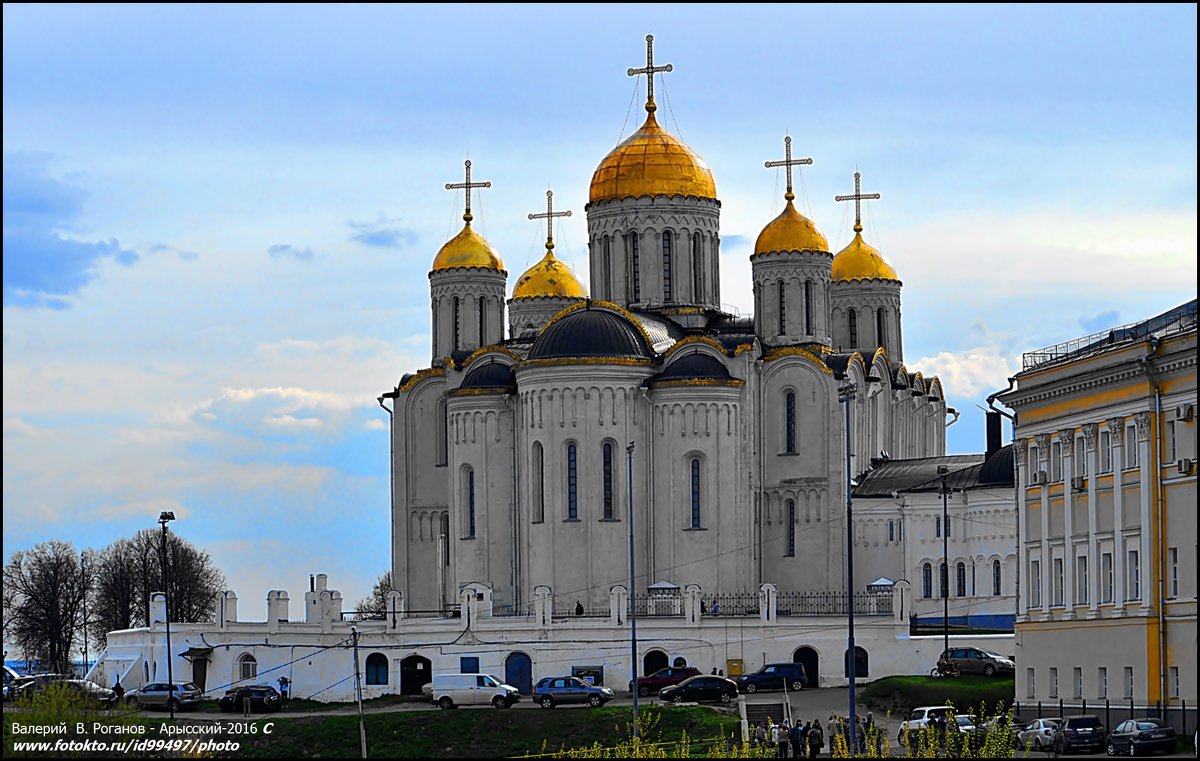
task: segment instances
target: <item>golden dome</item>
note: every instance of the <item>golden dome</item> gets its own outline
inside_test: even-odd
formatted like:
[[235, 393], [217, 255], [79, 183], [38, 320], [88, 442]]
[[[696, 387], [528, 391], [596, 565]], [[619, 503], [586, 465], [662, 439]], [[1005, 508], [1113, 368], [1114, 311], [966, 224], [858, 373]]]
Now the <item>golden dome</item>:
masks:
[[757, 239], [754, 249], [755, 254], [775, 252], [802, 251], [810, 250], [827, 252], [829, 249], [827, 240], [814, 223], [796, 210], [790, 196], [784, 196], [788, 198], [785, 209], [763, 229]]
[[889, 261], [875, 248], [864, 242], [861, 233], [862, 227], [856, 227], [854, 240], [833, 258], [831, 280], [836, 281], [866, 280], [873, 279], [899, 281], [899, 277]]
[[716, 199], [715, 181], [705, 161], [689, 147], [661, 128], [655, 118], [652, 103], [647, 105], [648, 117], [640, 129], [610, 152], [601, 162], [593, 176], [590, 189], [590, 202], [661, 195], [671, 196], [676, 195]]
[[513, 292], [513, 299], [520, 299], [542, 297], [586, 298], [587, 293], [566, 264], [556, 259], [553, 253], [553, 244], [548, 244], [545, 256], [518, 279]]
[[436, 271], [461, 267], [475, 267], [503, 271], [503, 263], [494, 247], [472, 228], [468, 217], [465, 226], [461, 232], [442, 246], [434, 260], [432, 270]]

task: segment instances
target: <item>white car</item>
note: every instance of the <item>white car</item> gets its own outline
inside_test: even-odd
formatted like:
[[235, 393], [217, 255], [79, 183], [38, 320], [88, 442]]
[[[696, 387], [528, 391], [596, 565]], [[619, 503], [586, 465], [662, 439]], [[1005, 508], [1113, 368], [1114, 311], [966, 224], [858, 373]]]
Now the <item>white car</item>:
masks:
[[514, 687], [502, 683], [491, 674], [434, 674], [432, 684], [431, 695], [433, 702], [443, 709], [450, 709], [462, 705], [490, 705], [499, 709], [509, 708], [520, 699], [518, 690]]
[[901, 723], [897, 739], [901, 745], [906, 745], [906, 733], [920, 731], [929, 725], [932, 720], [941, 717], [947, 718], [954, 712], [951, 706], [935, 706], [919, 707], [913, 710], [907, 720]]
[[1063, 720], [1059, 718], [1043, 718], [1032, 721], [1017, 733], [1017, 741], [1018, 747], [1030, 750], [1050, 750], [1053, 746], [1054, 737]]

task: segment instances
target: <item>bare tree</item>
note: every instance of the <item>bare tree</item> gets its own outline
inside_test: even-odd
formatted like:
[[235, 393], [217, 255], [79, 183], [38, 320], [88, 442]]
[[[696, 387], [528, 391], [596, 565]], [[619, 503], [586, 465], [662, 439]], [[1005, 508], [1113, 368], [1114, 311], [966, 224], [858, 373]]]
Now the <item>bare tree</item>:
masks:
[[141, 576], [136, 552], [131, 541], [127, 539], [120, 539], [96, 553], [92, 592], [92, 600], [89, 613], [91, 634], [102, 643], [108, 632], [132, 628], [140, 621], [144, 620], [139, 596]]
[[4, 569], [6, 634], [26, 655], [41, 662], [43, 667], [62, 673], [69, 672], [74, 642], [78, 641], [87, 588], [83, 557], [71, 544], [58, 541], [42, 542], [29, 550], [16, 551]]
[[383, 615], [387, 613], [387, 595], [392, 589], [392, 580], [390, 571], [381, 575], [376, 582], [369, 597], [356, 603], [355, 611], [360, 616]]

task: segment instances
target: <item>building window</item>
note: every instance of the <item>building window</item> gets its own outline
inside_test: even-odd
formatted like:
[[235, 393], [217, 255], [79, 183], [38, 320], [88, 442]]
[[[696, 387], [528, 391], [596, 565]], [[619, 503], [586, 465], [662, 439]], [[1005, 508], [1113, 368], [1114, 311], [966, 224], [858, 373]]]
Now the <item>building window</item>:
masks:
[[444, 399], [438, 402], [436, 425], [437, 423], [438, 440], [437, 461], [435, 464], [439, 466], [446, 466], [448, 459], [448, 442], [449, 438], [448, 431], [449, 427], [448, 422], [448, 414], [446, 402]]
[[486, 324], [487, 301], [482, 298], [477, 299], [478, 315], [478, 346], [484, 346], [488, 344], [486, 337]]
[[1054, 698], [1058, 697], [1058, 669], [1055, 667], [1049, 667], [1050, 677], [1050, 697]]
[[777, 285], [778, 311], [778, 335], [784, 335], [787, 333], [786, 324], [786, 287], [784, 282], [780, 281]]
[[691, 460], [690, 466], [691, 474], [691, 528], [701, 528], [701, 461], [697, 458]]
[[926, 599], [932, 599], [932, 566], [928, 562], [923, 564], [922, 569], [922, 585], [923, 597]]
[[948, 585], [948, 570], [947, 565], [944, 561], [939, 564], [939, 598], [948, 598], [949, 594]]
[[787, 503], [788, 524], [787, 529], [787, 557], [795, 556], [795, 525], [796, 521], [795, 504], [793, 500], [789, 499]]
[[1086, 476], [1090, 475], [1088, 471], [1085, 444], [1083, 437], [1078, 437], [1075, 440], [1073, 471], [1074, 475], [1081, 476]]
[[611, 298], [612, 290], [611, 261], [611, 237], [606, 235], [603, 238], [603, 261], [602, 282], [604, 290], [604, 298]]
[[1031, 699], [1035, 697], [1035, 669], [1031, 668], [1027, 668], [1027, 697]]
[[640, 265], [639, 234], [635, 232], [628, 235], [627, 240], [630, 252], [630, 263], [632, 290], [632, 299], [635, 303], [640, 301]]
[[665, 231], [662, 235], [663, 288], [664, 301], [669, 303], [673, 301], [671, 248], [671, 232]]
[[534, 441], [532, 454], [533, 462], [533, 522], [539, 523], [544, 521], [545, 512], [544, 473], [544, 453], [542, 444]]
[[1137, 600], [1141, 598], [1140, 582], [1141, 578], [1139, 560], [1139, 551], [1135, 549], [1128, 551], [1128, 564], [1129, 582], [1127, 588], [1127, 600]]
[[1169, 669], [1169, 694], [1172, 699], [1179, 699], [1180, 695], [1180, 676], [1179, 667], [1175, 666], [1171, 666]]
[[1053, 592], [1053, 606], [1064, 606], [1064, 562], [1062, 558], [1055, 558], [1053, 561], [1053, 579], [1054, 583]]
[[1052, 481], [1057, 482], [1061, 482], [1063, 477], [1062, 458], [1062, 447], [1060, 442], [1054, 441], [1051, 445], [1051, 455]]
[[1028, 447], [1027, 456], [1027, 469], [1030, 474], [1039, 470], [1040, 468], [1039, 454], [1037, 446], [1031, 443]]
[[858, 342], [857, 314], [855, 309], [851, 308], [848, 312], [849, 344], [849, 348], [853, 349], [858, 347]]
[[895, 523], [893, 520], [889, 520], [887, 526], [887, 534], [889, 543], [895, 543]]
[[956, 596], [961, 598], [966, 596], [966, 568], [965, 563], [959, 562], [956, 567]]
[[697, 303], [704, 303], [705, 301], [703, 290], [703, 265], [702, 238], [701, 233], [697, 232], [692, 235], [692, 263], [693, 285], [693, 301]]
[[885, 347], [886, 343], [886, 312], [884, 308], [880, 307], [876, 311], [877, 333], [878, 347]]
[[796, 453], [796, 396], [794, 392], [788, 391], [785, 396], [785, 453]]
[[373, 685], [388, 685], [388, 664], [386, 656], [381, 653], [371, 653], [366, 660], [366, 683], [368, 686]]
[[1101, 554], [1101, 570], [1103, 587], [1101, 603], [1112, 603], [1114, 600], [1114, 574], [1113, 557], [1112, 553], [1106, 552]]
[[1108, 689], [1107, 668], [1102, 666], [1098, 668], [1098, 680], [1099, 698], [1104, 699], [1108, 698]]
[[1083, 695], [1082, 672], [1082, 667], [1073, 667], [1073, 697], [1076, 699], [1080, 699]]
[[1042, 608], [1042, 602], [1040, 564], [1040, 560], [1031, 560], [1031, 583], [1029, 588], [1030, 608]]
[[614, 517], [613, 492], [613, 446], [611, 442], [604, 442], [603, 447], [603, 518], [611, 521]]
[[248, 680], [255, 679], [257, 675], [257, 662], [253, 655], [245, 654], [240, 657], [239, 662], [240, 680]]
[[1173, 419], [1166, 421], [1165, 433], [1167, 455], [1166, 460], [1169, 462], [1176, 460], [1177, 445], [1176, 444], [1176, 423]]
[[578, 520], [577, 486], [577, 451], [575, 443], [570, 443], [567, 448], [567, 520]]
[[1134, 670], [1132, 666], [1127, 666], [1123, 668], [1124, 674], [1123, 682], [1124, 690], [1123, 696], [1128, 699], [1134, 697]]
[[1168, 585], [1167, 596], [1173, 598], [1178, 596], [1179, 592], [1178, 565], [1178, 548], [1172, 547], [1167, 549], [1168, 579]]
[[1112, 438], [1109, 431], [1106, 429], [1099, 432], [1099, 458], [1100, 462], [1099, 469], [1101, 473], [1112, 472]]
[[443, 556], [443, 563], [446, 567], [450, 565], [450, 538], [449, 517], [448, 513], [442, 513], [440, 522]]
[[806, 280], [804, 290], [805, 328], [806, 335], [811, 335], [813, 332], [812, 326], [813, 318], [813, 284], [811, 280]]
[[1002, 595], [1002, 565], [1000, 559], [994, 559], [992, 565], [992, 595], [997, 596]]
[[1131, 424], [1125, 427], [1124, 444], [1124, 453], [1125, 469], [1137, 468], [1139, 464], [1138, 449], [1138, 445], [1135, 425]]
[[935, 538], [941, 538], [942, 534], [942, 516], [935, 516]]
[[457, 351], [460, 345], [461, 321], [459, 297], [455, 296], [453, 299], [453, 350]]
[[1076, 587], [1076, 602], [1080, 604], [1085, 604], [1089, 602], [1088, 556], [1077, 556]]
[[468, 469], [466, 475], [466, 498], [467, 538], [474, 538], [476, 534], [475, 517], [475, 488], [474, 473], [472, 469]]
[[948, 538], [952, 538], [952, 517], [947, 516], [945, 525], [946, 537]]

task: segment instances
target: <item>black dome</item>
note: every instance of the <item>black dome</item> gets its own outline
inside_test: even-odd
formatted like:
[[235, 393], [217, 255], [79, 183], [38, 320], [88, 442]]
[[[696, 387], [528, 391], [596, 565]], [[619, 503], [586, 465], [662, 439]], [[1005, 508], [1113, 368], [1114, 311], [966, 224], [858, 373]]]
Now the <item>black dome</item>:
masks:
[[673, 362], [661, 373], [648, 380], [649, 384], [665, 381], [692, 379], [719, 380], [732, 380], [725, 366], [717, 359], [707, 354], [699, 352], [693, 352]]
[[467, 374], [459, 389], [503, 389], [511, 393], [516, 390], [516, 382], [515, 375], [511, 367], [505, 364], [497, 362], [490, 362], [472, 368]]
[[600, 308], [583, 308], [567, 314], [546, 327], [535, 341], [527, 359], [607, 357], [634, 358], [648, 358], [652, 355], [640, 330], [619, 314]]
[[980, 484], [997, 484], [1011, 486], [1014, 482], [1013, 464], [1014, 458], [1013, 446], [1009, 444], [997, 450], [983, 463], [978, 480]]

